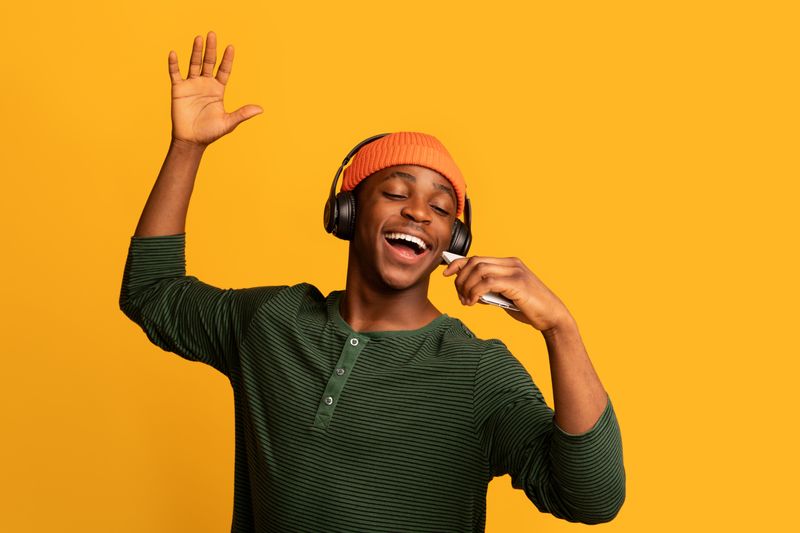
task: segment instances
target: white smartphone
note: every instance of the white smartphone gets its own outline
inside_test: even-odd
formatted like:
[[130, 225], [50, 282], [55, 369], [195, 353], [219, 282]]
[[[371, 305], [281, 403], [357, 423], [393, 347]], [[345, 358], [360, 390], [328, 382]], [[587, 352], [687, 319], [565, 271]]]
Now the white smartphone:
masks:
[[[509, 299], [499, 294], [490, 291], [479, 298], [480, 302], [485, 304], [494, 305], [507, 309], [515, 311], [521, 311]], [[445, 251], [441, 255], [448, 265], [453, 261], [465, 257], [460, 255]]]

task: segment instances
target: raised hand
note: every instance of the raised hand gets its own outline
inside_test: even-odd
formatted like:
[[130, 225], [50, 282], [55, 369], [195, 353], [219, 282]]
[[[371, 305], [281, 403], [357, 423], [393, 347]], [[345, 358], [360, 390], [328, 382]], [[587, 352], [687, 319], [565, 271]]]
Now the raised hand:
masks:
[[224, 91], [231, 72], [234, 54], [233, 45], [228, 45], [224, 53], [215, 78], [212, 73], [216, 62], [216, 34], [209, 30], [206, 41], [205, 56], [202, 56], [203, 40], [201, 35], [195, 36], [190, 62], [188, 77], [182, 80], [176, 52], [170, 50], [168, 62], [172, 86], [171, 116], [173, 141], [181, 142], [205, 147], [212, 142], [235, 129], [242, 122], [264, 111], [260, 106], [252, 104], [243, 106], [231, 113], [225, 113], [223, 102]]

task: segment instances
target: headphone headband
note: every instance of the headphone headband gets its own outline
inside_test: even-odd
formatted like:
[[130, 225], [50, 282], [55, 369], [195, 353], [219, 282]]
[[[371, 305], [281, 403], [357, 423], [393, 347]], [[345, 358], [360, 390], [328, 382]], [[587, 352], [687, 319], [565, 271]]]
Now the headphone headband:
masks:
[[368, 138], [360, 142], [352, 149], [350, 151], [345, 158], [337, 171], [332, 184], [329, 197], [330, 202], [334, 200], [336, 195], [335, 191], [337, 182], [344, 167], [360, 148], [364, 145], [376, 140], [389, 134], [390, 133], [381, 133]]

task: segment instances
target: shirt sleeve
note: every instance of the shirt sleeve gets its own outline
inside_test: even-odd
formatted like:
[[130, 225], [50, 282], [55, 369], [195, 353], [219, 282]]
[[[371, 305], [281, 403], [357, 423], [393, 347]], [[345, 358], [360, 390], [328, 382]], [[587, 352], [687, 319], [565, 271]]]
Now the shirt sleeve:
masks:
[[554, 423], [554, 412], [546, 403], [540, 391], [525, 368], [509, 351], [502, 341], [491, 338], [476, 371], [474, 394], [474, 412], [476, 428], [493, 477], [510, 474], [513, 488], [522, 490], [538, 509], [568, 521], [595, 524], [610, 521], [616, 516], [625, 499], [625, 475], [622, 452], [621, 434], [610, 399], [595, 425], [584, 433], [577, 435], [566, 433]]
[[151, 342], [165, 350], [189, 360], [202, 362], [218, 370], [230, 378], [230, 371], [238, 365], [238, 349], [250, 323], [259, 307], [286, 286], [268, 286], [238, 289], [222, 289], [203, 282], [185, 272], [185, 233], [172, 235], [131, 237], [119, 297], [119, 305], [124, 314], [141, 327]]

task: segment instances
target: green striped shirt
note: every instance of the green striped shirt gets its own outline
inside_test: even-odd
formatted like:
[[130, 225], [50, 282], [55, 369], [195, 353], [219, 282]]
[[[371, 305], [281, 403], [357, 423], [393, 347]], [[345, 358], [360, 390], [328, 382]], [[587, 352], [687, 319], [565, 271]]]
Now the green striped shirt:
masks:
[[186, 359], [208, 364], [228, 377], [233, 390], [235, 410], [235, 460], [232, 532], [484, 532], [487, 487], [492, 477], [510, 474], [513, 487], [520, 489], [539, 510], [570, 521], [597, 523], [612, 520], [625, 499], [625, 478], [620, 431], [610, 399], [595, 426], [579, 436], [566, 433], [554, 424], [553, 413], [525, 368], [499, 339], [479, 339], [459, 319], [443, 314], [417, 330], [355, 332], [342, 317], [337, 306], [343, 290], [324, 295], [310, 283], [221, 290], [185, 273], [185, 233], [163, 236], [131, 237], [119, 299], [121, 311], [143, 329], [151, 343]]

